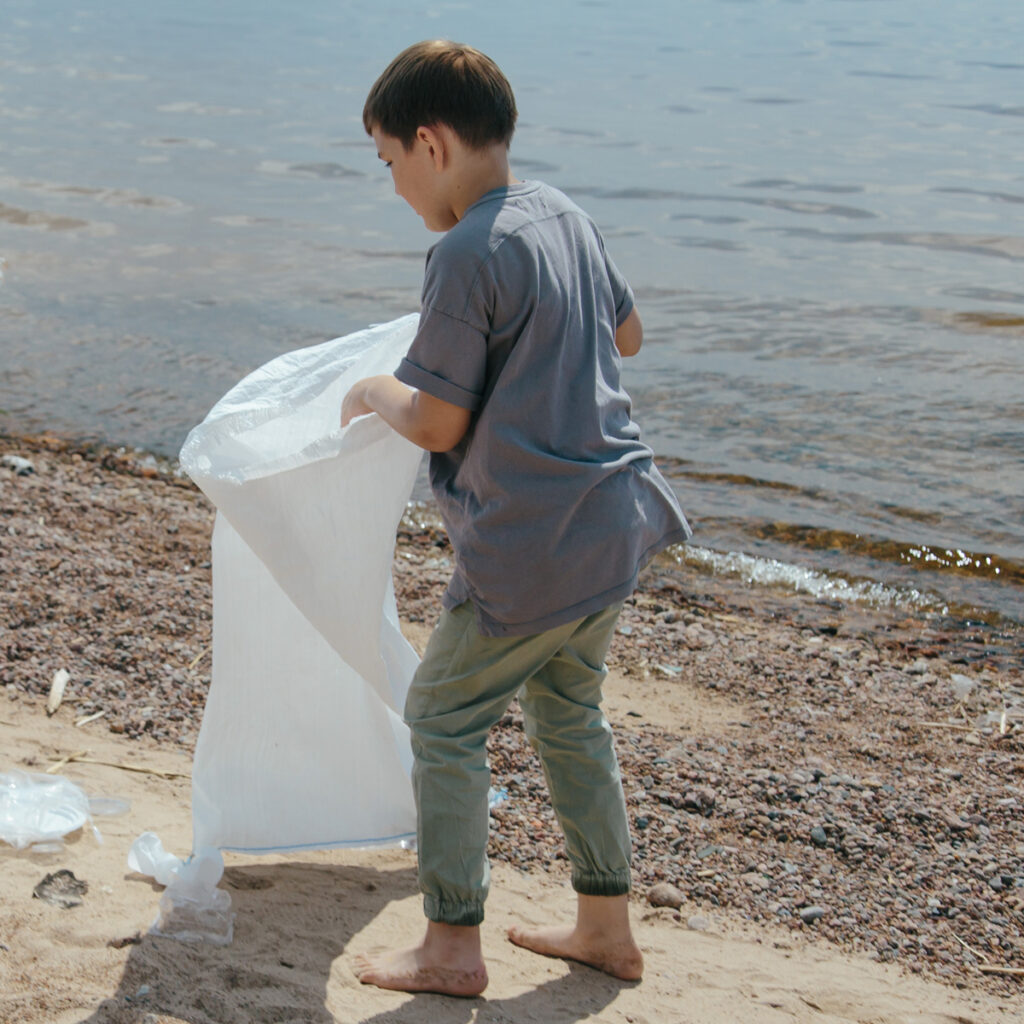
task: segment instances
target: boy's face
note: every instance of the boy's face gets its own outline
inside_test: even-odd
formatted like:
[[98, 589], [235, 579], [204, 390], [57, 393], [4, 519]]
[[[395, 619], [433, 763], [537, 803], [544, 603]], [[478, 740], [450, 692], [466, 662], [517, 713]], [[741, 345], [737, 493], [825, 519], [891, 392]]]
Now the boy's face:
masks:
[[434, 149], [429, 140], [417, 135], [411, 149], [407, 150], [399, 139], [384, 133], [378, 128], [374, 128], [371, 133], [377, 147], [378, 155], [391, 171], [396, 193], [405, 200], [416, 213], [422, 217], [427, 228], [432, 231], [443, 232], [449, 230], [458, 221], [449, 205], [444, 202], [441, 189], [442, 183], [434, 157]]

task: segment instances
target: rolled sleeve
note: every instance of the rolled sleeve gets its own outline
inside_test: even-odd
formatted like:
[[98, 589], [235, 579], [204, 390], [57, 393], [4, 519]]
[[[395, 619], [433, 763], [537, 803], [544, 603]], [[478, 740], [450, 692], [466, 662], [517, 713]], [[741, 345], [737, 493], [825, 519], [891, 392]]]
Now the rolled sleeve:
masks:
[[406, 357], [395, 372], [395, 376], [399, 381], [441, 400], [471, 411], [477, 410], [481, 403], [481, 396], [457, 385], [419, 366]]
[[402, 382], [446, 402], [475, 412], [482, 404], [486, 381], [487, 357], [487, 339], [481, 332], [464, 321], [443, 312], [427, 307], [422, 310], [417, 334], [407, 354], [395, 372], [395, 376]]

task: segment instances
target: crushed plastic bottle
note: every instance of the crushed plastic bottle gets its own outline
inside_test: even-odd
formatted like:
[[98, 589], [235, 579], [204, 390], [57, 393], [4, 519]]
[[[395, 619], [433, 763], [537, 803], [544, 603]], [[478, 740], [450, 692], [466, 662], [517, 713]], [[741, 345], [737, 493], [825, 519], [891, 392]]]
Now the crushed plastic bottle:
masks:
[[216, 887], [223, 873], [223, 860], [219, 850], [208, 848], [198, 851], [186, 860], [167, 852], [158, 836], [147, 831], [137, 838], [129, 851], [128, 866], [132, 870], [148, 876], [166, 887], [160, 900], [158, 917], [149, 930], [152, 934], [190, 942], [207, 942], [218, 945], [227, 945], [232, 942], [234, 917], [229, 893]]
[[171, 883], [183, 862], [180, 858], [166, 851], [159, 837], [154, 832], [144, 832], [134, 842], [130, 848], [127, 861], [129, 869], [152, 878], [159, 884], [166, 887]]

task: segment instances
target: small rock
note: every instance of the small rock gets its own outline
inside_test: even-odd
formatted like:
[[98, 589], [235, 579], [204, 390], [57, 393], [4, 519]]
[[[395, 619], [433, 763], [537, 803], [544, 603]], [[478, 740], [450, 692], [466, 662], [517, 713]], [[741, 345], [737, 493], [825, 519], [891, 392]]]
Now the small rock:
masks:
[[800, 909], [799, 914], [802, 921], [806, 924], [814, 923], [822, 918], [825, 914], [825, 908], [818, 906], [810, 906]]
[[710, 927], [710, 922], [706, 917], [695, 915], [688, 918], [686, 924], [688, 929], [701, 932], [708, 931]]
[[705, 816], [710, 816], [716, 803], [716, 794], [710, 787], [702, 787], [698, 789], [687, 791], [681, 801], [681, 806], [688, 811], [695, 811]]
[[650, 905], [656, 907], [669, 907], [677, 910], [684, 902], [684, 895], [678, 888], [670, 883], [663, 882], [655, 885], [648, 891], [647, 898]]
[[0, 465], [12, 470], [18, 476], [26, 476], [34, 472], [34, 464], [29, 460], [20, 456], [8, 454], [0, 457]]
[[820, 847], [824, 847], [827, 845], [828, 839], [827, 835], [823, 827], [819, 826], [816, 826], [811, 829], [810, 838], [814, 845]]
[[722, 846], [715, 844], [710, 844], [697, 851], [696, 857], [702, 860], [714, 855], [725, 852]]
[[954, 831], [963, 831], [971, 828], [971, 822], [963, 820], [953, 813], [945, 810], [941, 816], [949, 828]]
[[950, 682], [957, 700], [962, 701], [968, 696], [976, 684], [976, 681], [965, 675], [957, 673], [953, 673], [950, 677]]

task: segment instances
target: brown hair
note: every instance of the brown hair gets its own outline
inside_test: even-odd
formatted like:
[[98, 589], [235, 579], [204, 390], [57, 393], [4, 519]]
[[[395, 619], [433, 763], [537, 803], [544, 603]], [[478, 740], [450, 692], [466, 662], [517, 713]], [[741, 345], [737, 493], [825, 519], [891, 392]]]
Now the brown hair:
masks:
[[411, 45], [394, 59], [371, 88], [363, 110], [363, 122], [368, 135], [375, 128], [400, 140], [407, 150], [412, 148], [418, 127], [444, 124], [453, 129], [466, 145], [478, 150], [495, 143], [510, 144], [517, 117], [517, 110], [511, 86], [494, 61], [473, 47], [444, 40], [430, 40]]

